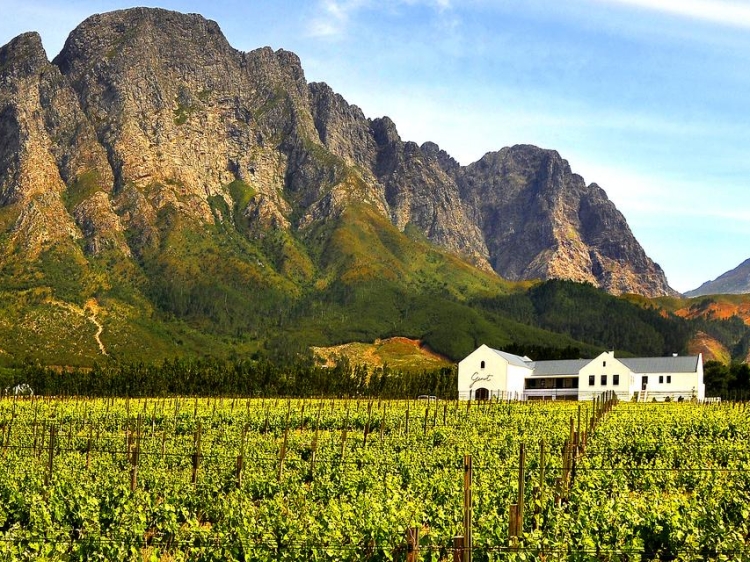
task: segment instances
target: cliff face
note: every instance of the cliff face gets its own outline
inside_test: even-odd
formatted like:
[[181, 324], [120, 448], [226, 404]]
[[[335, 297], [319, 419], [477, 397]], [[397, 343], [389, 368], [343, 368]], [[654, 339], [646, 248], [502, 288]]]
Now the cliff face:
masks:
[[462, 196], [469, 207], [475, 210], [474, 218], [482, 229], [490, 254], [493, 268], [509, 279], [556, 278], [592, 283], [614, 294], [635, 293], [650, 296], [673, 294], [660, 267], [648, 258], [630, 230], [624, 217], [597, 184], [586, 185], [581, 177], [572, 173], [568, 164], [557, 152], [520, 145], [485, 155], [481, 160], [458, 171], [456, 175]]
[[[401, 230], [415, 229], [435, 245], [507, 279], [559, 278], [590, 282], [613, 293], [631, 292], [654, 296], [672, 293], [660, 268], [647, 257], [618, 211], [596, 184], [586, 185], [555, 152], [528, 146], [505, 148], [463, 168], [436, 145], [403, 142], [389, 118], [371, 120], [324, 84], [307, 84], [299, 59], [292, 53], [263, 48], [245, 54], [232, 48], [213, 21], [163, 10], [139, 8], [92, 16], [71, 33], [61, 54], [50, 64], [37, 34], [22, 35], [0, 50], [0, 235], [0, 250], [7, 256], [21, 248], [31, 258], [60, 243], [81, 262], [103, 254], [137, 269], [156, 255], [165, 260], [179, 225], [230, 232], [259, 247], [277, 275], [286, 276], [292, 263], [300, 276], [313, 277], [316, 265], [306, 246], [317, 227], [339, 218], [351, 206], [366, 205]], [[265, 261], [250, 252], [232, 275], [268, 275]]]

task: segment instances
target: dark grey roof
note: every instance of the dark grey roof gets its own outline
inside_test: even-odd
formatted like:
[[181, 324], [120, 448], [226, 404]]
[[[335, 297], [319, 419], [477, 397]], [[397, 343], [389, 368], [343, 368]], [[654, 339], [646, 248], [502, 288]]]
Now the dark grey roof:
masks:
[[[698, 356], [680, 356], [674, 357], [628, 358], [618, 358], [618, 360], [634, 373], [692, 373], [697, 372]], [[533, 376], [561, 376], [568, 375], [573, 376], [578, 375], [580, 370], [590, 363], [593, 359], [578, 359], [576, 360], [562, 360], [540, 361], [527, 363], [533, 370]]]
[[580, 370], [592, 361], [591, 359], [577, 359], [575, 360], [560, 360], [538, 361], [530, 364], [534, 371], [532, 376], [572, 375], [578, 375]]
[[522, 357], [515, 355], [502, 351], [490, 348], [494, 352], [506, 360], [510, 364], [521, 367], [527, 368], [531, 368], [531, 364], [526, 361]]
[[634, 373], [693, 373], [697, 371], [698, 356], [679, 356], [677, 357], [630, 358], [618, 358], [618, 360], [630, 369]]

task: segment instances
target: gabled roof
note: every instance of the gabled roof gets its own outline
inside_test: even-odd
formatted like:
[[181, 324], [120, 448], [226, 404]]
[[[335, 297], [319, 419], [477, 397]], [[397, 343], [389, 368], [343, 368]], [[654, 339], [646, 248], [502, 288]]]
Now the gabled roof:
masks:
[[698, 361], [699, 356], [679, 356], [677, 357], [628, 358], [618, 358], [618, 360], [634, 373], [693, 373], [697, 371]]
[[490, 348], [493, 352], [505, 359], [508, 363], [512, 365], [526, 368], [531, 370], [531, 361], [527, 358], [525, 358], [502, 351]]
[[577, 359], [573, 360], [559, 360], [537, 361], [529, 364], [533, 370], [533, 376], [569, 375], [573, 376], [577, 376], [580, 370], [591, 362], [591, 359]]
[[[527, 357], [522, 357], [506, 352], [484, 346], [505, 360], [511, 365], [532, 370], [530, 376], [536, 377], [547, 376], [578, 376], [581, 370], [596, 359], [581, 359], [561, 360], [533, 361]], [[633, 373], [640, 374], [663, 373], [697, 373], [700, 356], [695, 356], [650, 357], [644, 358], [617, 358], [623, 365]], [[606, 355], [610, 354], [614, 360], [614, 353], [609, 351]]]

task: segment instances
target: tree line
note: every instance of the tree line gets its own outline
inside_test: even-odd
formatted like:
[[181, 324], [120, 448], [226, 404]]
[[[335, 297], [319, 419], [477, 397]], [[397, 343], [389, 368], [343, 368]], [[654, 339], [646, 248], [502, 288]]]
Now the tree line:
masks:
[[704, 365], [704, 382], [706, 386], [706, 396], [718, 396], [723, 399], [740, 400], [745, 401], [750, 400], [750, 366], [746, 363], [733, 362], [729, 365], [716, 361], [707, 361]]
[[200, 396], [282, 396], [297, 397], [330, 396], [350, 397], [357, 396], [388, 398], [413, 398], [421, 394], [433, 395], [443, 399], [454, 399], [457, 395], [457, 368], [445, 368], [415, 372], [402, 372], [386, 366], [375, 368], [359, 364], [352, 364], [345, 358], [340, 359], [332, 368], [302, 360], [293, 363], [279, 364], [263, 358], [257, 360], [249, 359], [225, 360], [213, 358], [177, 359], [154, 363], [135, 362], [121, 364], [97, 365], [90, 369], [78, 368], [64, 371], [29, 362], [18, 369], [0, 372], [0, 389], [11, 389], [18, 384], [28, 384], [36, 394], [45, 395], [94, 396], [128, 396], [132, 397], [181, 395]]

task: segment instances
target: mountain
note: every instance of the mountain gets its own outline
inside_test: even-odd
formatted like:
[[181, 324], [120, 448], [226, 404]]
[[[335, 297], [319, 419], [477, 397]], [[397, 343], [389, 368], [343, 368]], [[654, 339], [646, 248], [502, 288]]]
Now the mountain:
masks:
[[714, 280], [706, 282], [696, 289], [686, 292], [685, 296], [690, 297], [694, 297], [706, 295], [731, 294], [745, 294], [750, 293], [750, 258], [732, 270], [725, 273]]
[[214, 21], [159, 9], [136, 8], [91, 16], [70, 34], [61, 53], [50, 63], [37, 33], [22, 34], [0, 50], [0, 355], [39, 357], [65, 364], [139, 352], [145, 357], [231, 348], [243, 354], [266, 344], [291, 354], [298, 342], [323, 345], [401, 335], [425, 339], [453, 358], [486, 334], [504, 343], [528, 343], [564, 347], [582, 342], [477, 309], [475, 303], [525, 289], [504, 280], [566, 279], [586, 282], [614, 294], [674, 295], [661, 268], [647, 257], [621, 214], [596, 184], [586, 184], [557, 152], [526, 145], [505, 148], [463, 167], [435, 144], [404, 142], [389, 117], [370, 119], [323, 83], [307, 83], [299, 58], [288, 51], [263, 48], [243, 53], [231, 47]]
[[481, 160], [460, 170], [457, 175], [463, 199], [467, 202], [484, 235], [493, 268], [504, 277], [512, 280], [557, 278], [591, 283], [613, 294], [636, 293], [652, 297], [673, 294], [660, 267], [649, 259], [631, 232], [625, 219], [597, 184], [586, 185], [581, 177], [572, 173], [568, 164], [556, 151], [541, 150], [532, 146], [516, 146], [485, 155]]

